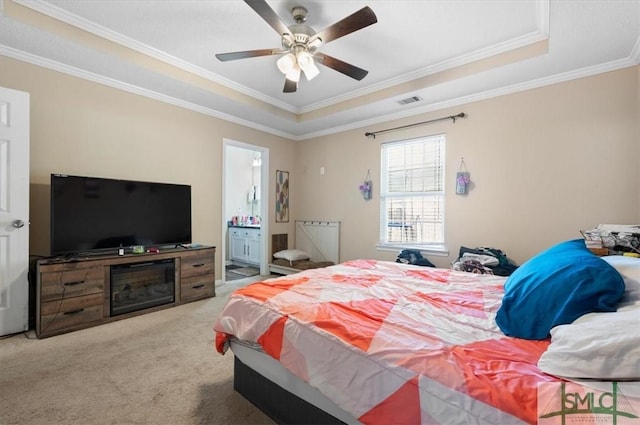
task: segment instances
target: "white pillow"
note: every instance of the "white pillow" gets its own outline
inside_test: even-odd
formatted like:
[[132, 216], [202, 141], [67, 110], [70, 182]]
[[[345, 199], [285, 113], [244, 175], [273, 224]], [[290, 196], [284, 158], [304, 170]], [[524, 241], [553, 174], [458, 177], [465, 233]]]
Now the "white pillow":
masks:
[[615, 255], [607, 256], [600, 257], [605, 261], [613, 267], [621, 274], [625, 277], [628, 277], [633, 279], [640, 280], [640, 258], [633, 257], [629, 256]]
[[538, 366], [543, 372], [553, 375], [571, 378], [585, 378], [605, 380], [640, 380], [640, 305], [634, 305], [622, 311], [602, 313], [590, 313], [582, 316], [570, 324], [557, 326], [551, 329], [551, 342], [547, 350], [539, 359]]
[[605, 256], [601, 258], [611, 265], [623, 277], [625, 285], [625, 291], [623, 297], [618, 306], [621, 311], [631, 305], [640, 304], [640, 258], [636, 258], [627, 256], [618, 256]]
[[617, 312], [585, 314], [570, 324], [557, 326], [551, 329], [551, 343], [538, 362], [538, 367], [544, 372], [554, 375], [572, 378], [584, 378], [608, 380], [621, 379], [640, 379], [640, 306], [640, 259], [631, 257], [618, 255], [601, 257], [619, 272], [625, 281], [625, 290], [623, 298], [619, 303]]
[[275, 258], [289, 260], [290, 264], [294, 261], [305, 260], [310, 259], [310, 255], [302, 250], [294, 249], [287, 249], [289, 250], [284, 250], [274, 253], [273, 256]]

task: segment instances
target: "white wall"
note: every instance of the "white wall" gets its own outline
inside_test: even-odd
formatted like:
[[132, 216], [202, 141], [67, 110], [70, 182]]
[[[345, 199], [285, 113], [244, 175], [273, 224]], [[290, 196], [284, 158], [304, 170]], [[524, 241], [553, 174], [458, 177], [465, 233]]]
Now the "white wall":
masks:
[[233, 146], [228, 146], [225, 166], [226, 174], [227, 189], [225, 202], [226, 214], [225, 216], [227, 220], [231, 220], [232, 216], [240, 215], [254, 216], [260, 214], [260, 202], [248, 203], [248, 193], [253, 185], [260, 187], [260, 168], [251, 166], [256, 155], [256, 152], [251, 150]]

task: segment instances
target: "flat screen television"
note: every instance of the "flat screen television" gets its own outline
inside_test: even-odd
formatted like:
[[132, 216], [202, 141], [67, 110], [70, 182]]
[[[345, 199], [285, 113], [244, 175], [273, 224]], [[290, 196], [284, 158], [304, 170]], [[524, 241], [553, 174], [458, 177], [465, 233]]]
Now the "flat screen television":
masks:
[[51, 181], [51, 255], [103, 251], [139, 245], [154, 247], [191, 243], [192, 236], [191, 215], [191, 186], [187, 185], [136, 181], [52, 174]]

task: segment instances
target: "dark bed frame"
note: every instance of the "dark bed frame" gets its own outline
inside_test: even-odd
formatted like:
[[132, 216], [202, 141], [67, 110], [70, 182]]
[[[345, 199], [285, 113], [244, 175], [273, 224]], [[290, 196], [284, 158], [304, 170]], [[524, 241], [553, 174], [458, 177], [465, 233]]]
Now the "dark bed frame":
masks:
[[234, 357], [234, 389], [277, 423], [289, 425], [302, 425], [343, 424], [345, 423], [284, 389], [249, 367], [236, 357]]

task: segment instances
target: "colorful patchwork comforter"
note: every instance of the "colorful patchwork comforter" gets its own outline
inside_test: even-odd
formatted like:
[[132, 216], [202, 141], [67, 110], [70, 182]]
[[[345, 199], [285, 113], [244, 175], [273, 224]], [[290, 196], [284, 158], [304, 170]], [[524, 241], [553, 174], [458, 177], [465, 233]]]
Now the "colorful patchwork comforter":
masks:
[[506, 337], [495, 324], [495, 314], [501, 303], [505, 278], [373, 260], [357, 260], [322, 269], [317, 269], [253, 284], [234, 292], [215, 324], [217, 351], [225, 353], [230, 336], [260, 344], [264, 351], [364, 424], [499, 423], [537, 423], [537, 387], [542, 382], [558, 382], [557, 378], [542, 373], [535, 365], [549, 343]]

